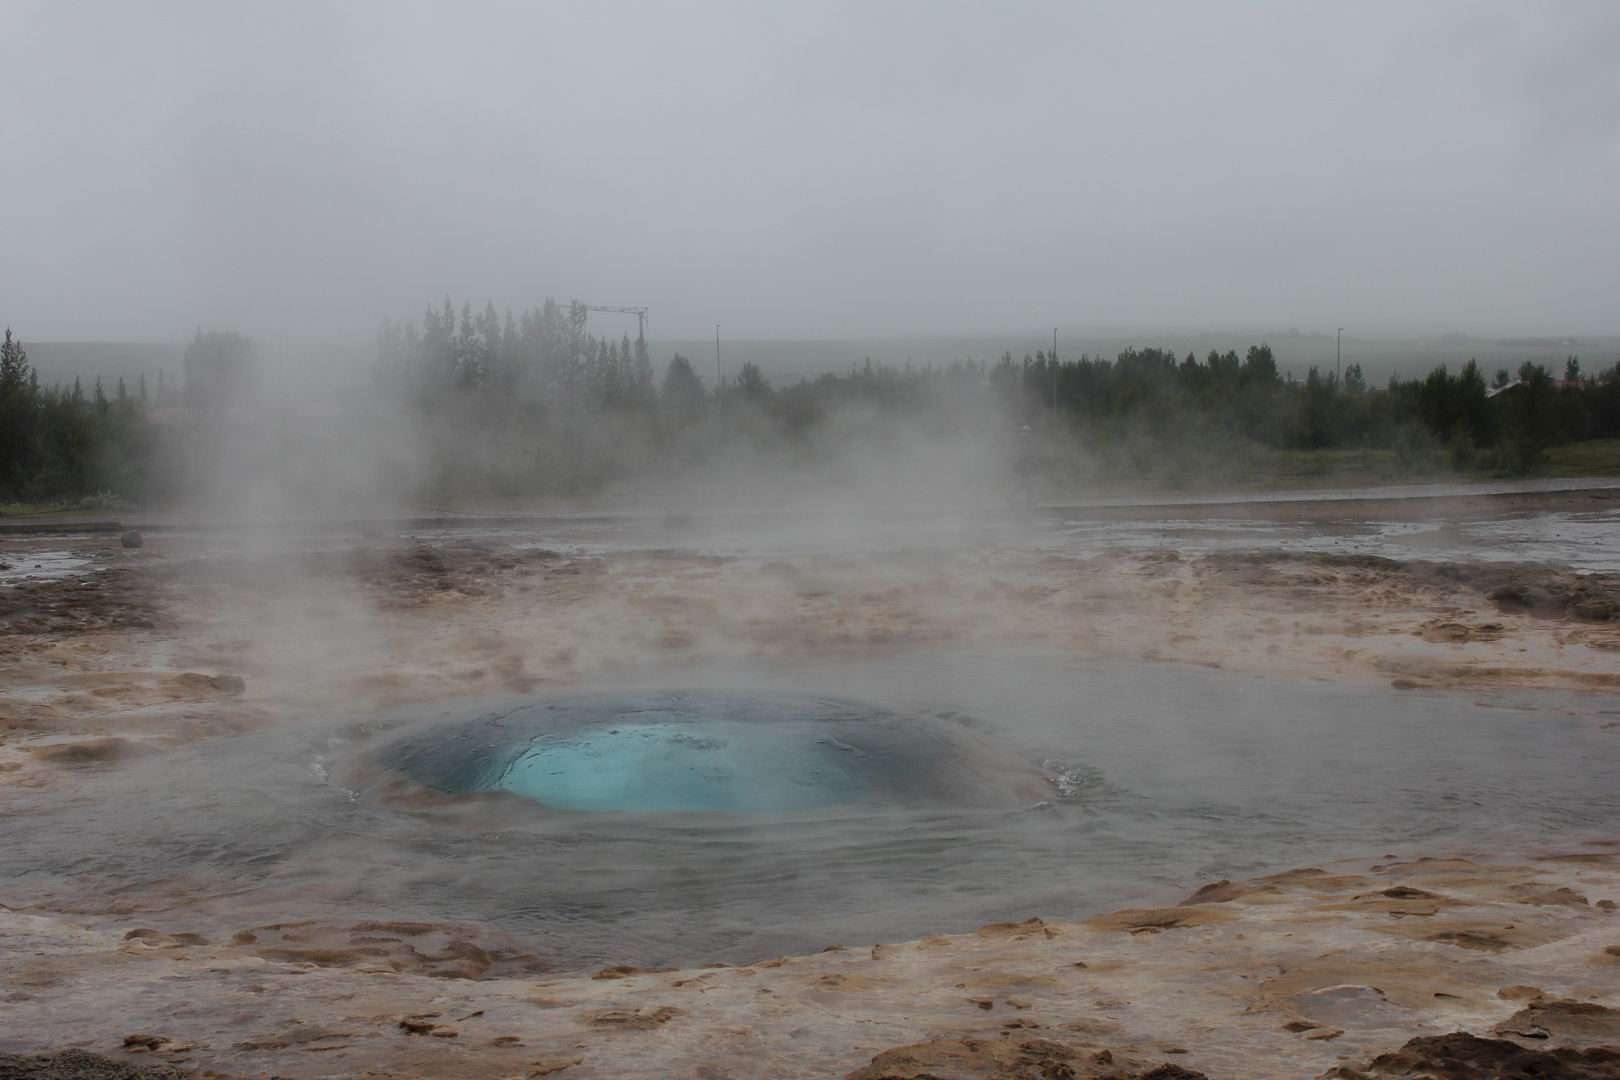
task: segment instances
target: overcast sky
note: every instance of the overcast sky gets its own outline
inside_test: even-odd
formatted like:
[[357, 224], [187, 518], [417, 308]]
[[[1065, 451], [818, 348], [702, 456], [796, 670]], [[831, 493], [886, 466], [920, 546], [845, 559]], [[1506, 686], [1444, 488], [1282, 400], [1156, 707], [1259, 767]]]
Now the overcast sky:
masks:
[[548, 297], [651, 307], [655, 336], [812, 337], [993, 333], [1039, 327], [1280, 328], [1542, 334], [1620, 332], [1620, 4], [1345, 4], [478, 4], [9, 3], [0, 6], [0, 318], [29, 340], [177, 340], [198, 326], [313, 339], [368, 339], [382, 317], [412, 318], [444, 295], [520, 309]]

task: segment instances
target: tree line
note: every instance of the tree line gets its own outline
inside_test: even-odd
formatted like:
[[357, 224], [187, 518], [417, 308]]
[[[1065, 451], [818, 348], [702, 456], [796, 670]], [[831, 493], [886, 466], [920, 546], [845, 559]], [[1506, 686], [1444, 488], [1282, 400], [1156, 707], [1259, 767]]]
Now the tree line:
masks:
[[1473, 359], [1454, 374], [1441, 364], [1422, 377], [1405, 380], [1392, 376], [1384, 388], [1369, 387], [1359, 364], [1348, 365], [1342, 377], [1312, 366], [1303, 380], [1281, 374], [1269, 345], [1250, 346], [1245, 356], [1212, 351], [1201, 361], [1191, 353], [1180, 359], [1168, 349], [1126, 349], [1113, 361], [1085, 356], [1075, 361], [1058, 361], [1040, 352], [1018, 364], [1005, 355], [990, 377], [1018, 390], [1028, 409], [1047, 407], [1101, 436], [1146, 430], [1156, 441], [1169, 445], [1210, 434], [1248, 440], [1275, 449], [1388, 449], [1410, 458], [1440, 452], [1452, 466], [1515, 474], [1533, 470], [1550, 447], [1591, 439], [1620, 437], [1620, 363], [1593, 375], [1583, 375], [1578, 357], [1568, 357], [1558, 379], [1544, 365], [1526, 360], [1515, 373], [1500, 369], [1489, 384]]
[[[969, 428], [1004, 432], [1029, 424], [1053, 461], [1071, 451], [1090, 451], [1125, 472], [1133, 466], [1116, 448], [1149, 457], [1222, 441], [1268, 449], [1391, 449], [1408, 463], [1508, 475], [1534, 471], [1550, 447], [1595, 438], [1620, 438], [1620, 364], [1590, 375], [1570, 356], [1560, 377], [1531, 361], [1487, 379], [1476, 363], [1371, 387], [1356, 363], [1339, 375], [1312, 367], [1303, 380], [1282, 373], [1268, 344], [1198, 357], [1150, 347], [1064, 361], [1048, 353], [902, 369], [867, 360], [846, 372], [775, 386], [752, 361], [710, 385], [687, 358], [676, 354], [656, 370], [644, 339], [589, 334], [584, 305], [547, 302], [515, 316], [446, 301], [425, 311], [420, 324], [382, 324], [369, 387], [329, 421], [366, 433], [360, 442], [389, 448], [402, 487], [426, 494], [526, 495], [593, 492], [615, 482], [709, 468], [760, 454], [809, 456], [858, 431], [885, 431], [900, 423], [946, 435]], [[146, 384], [43, 386], [8, 328], [0, 354], [0, 501], [50, 501], [108, 493], [136, 503], [182, 498], [233, 434], [275, 422], [252, 339], [236, 333], [199, 331], [186, 348], [182, 377]], [[280, 445], [319, 443], [287, 427]]]
[[20, 343], [8, 328], [0, 345], [0, 500], [46, 499], [116, 490], [144, 492], [149, 487], [141, 469], [156, 440], [147, 420], [151, 407], [144, 376], [133, 393], [121, 378], [110, 395], [98, 378], [88, 394], [77, 377], [71, 386], [42, 386]]

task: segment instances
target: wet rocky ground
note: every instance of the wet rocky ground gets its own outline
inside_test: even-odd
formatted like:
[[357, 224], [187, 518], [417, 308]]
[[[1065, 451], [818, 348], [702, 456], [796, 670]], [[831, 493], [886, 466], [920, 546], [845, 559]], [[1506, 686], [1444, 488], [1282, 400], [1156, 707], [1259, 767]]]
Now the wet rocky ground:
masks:
[[[1451, 1077], [1620, 1076], [1620, 932], [1620, 862], [1597, 837], [1571, 838], [1570, 848], [1500, 858], [1312, 867], [1075, 923], [1033, 921], [896, 944], [849, 941], [818, 955], [681, 971], [551, 972], [546, 959], [478, 924], [258, 920], [220, 936], [105, 886], [100, 902], [65, 912], [1, 895], [0, 960], [5, 1015], [0, 1076], [120, 1076], [147, 1064], [248, 1077], [403, 1076], [996, 1077]], [[7, 559], [67, 551], [91, 570], [0, 587], [0, 783], [74, 795], [77, 776], [186, 742], [290, 721], [338, 697], [366, 709], [546, 690], [649, 665], [851, 656], [924, 649], [1030, 648], [1309, 680], [1444, 691], [1507, 687], [1610, 694], [1620, 683], [1620, 573], [1532, 562], [1393, 559], [1360, 553], [1139, 549], [1068, 553], [1007, 543], [864, 547], [804, 543], [753, 554], [699, 548], [675, 530], [664, 546], [588, 545], [541, 535], [384, 536], [226, 544], [176, 534], [126, 552], [114, 538], [38, 536], [8, 543]]]
[[[8, 1040], [74, 1046], [124, 1062], [150, 1062], [239, 1076], [619, 1076], [924, 1078], [1207, 1077], [1604, 1077], [1620, 1062], [1620, 955], [1612, 898], [1620, 895], [1620, 857], [1586, 851], [1501, 864], [1459, 860], [1311, 867], [1240, 883], [1213, 882], [1171, 907], [1121, 910], [1074, 924], [1030, 919], [903, 943], [834, 945], [815, 955], [652, 972], [621, 964], [585, 976], [526, 971], [480, 957], [471, 968], [454, 966], [479, 950], [441, 926], [270, 926], [223, 941], [146, 927], [120, 932], [68, 917], [0, 911], [8, 964]], [[438, 967], [400, 962], [435, 951]], [[20, 1070], [6, 1075], [62, 1077], [74, 1073]], [[9, 1057], [0, 1068], [47, 1070]]]

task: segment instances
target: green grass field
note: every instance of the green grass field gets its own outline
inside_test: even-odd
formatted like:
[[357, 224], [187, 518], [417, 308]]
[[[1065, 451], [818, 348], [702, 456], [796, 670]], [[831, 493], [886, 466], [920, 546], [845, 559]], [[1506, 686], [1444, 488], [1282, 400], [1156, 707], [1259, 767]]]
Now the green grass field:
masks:
[[1544, 471], [1537, 471], [1535, 475], [1563, 477], [1620, 476], [1620, 439], [1604, 439], [1575, 443], [1550, 449], [1543, 453], [1547, 463]]

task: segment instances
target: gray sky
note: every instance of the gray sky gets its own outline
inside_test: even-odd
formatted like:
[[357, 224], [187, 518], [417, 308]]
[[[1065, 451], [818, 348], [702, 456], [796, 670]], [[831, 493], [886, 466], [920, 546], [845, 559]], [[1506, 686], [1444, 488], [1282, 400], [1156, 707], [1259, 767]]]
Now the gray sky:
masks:
[[0, 318], [28, 339], [179, 339], [198, 326], [304, 338], [368, 338], [382, 316], [413, 319], [443, 295], [519, 309], [551, 296], [650, 306], [657, 336], [810, 337], [994, 333], [1052, 326], [1269, 327], [1492, 333], [1605, 333], [1620, 327], [1620, 5], [1470, 4], [478, 4], [9, 3], [0, 6], [0, 191]]

